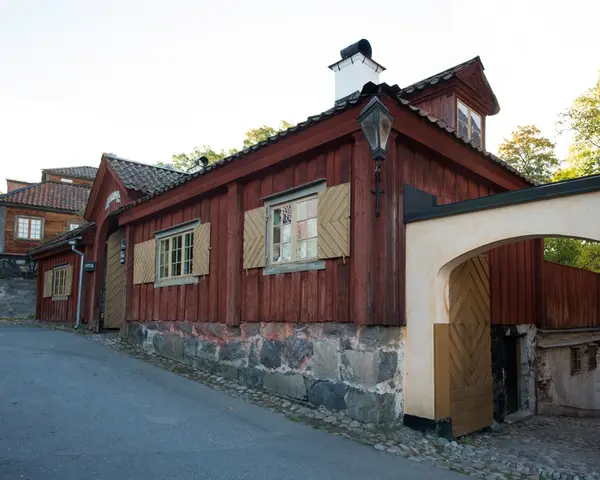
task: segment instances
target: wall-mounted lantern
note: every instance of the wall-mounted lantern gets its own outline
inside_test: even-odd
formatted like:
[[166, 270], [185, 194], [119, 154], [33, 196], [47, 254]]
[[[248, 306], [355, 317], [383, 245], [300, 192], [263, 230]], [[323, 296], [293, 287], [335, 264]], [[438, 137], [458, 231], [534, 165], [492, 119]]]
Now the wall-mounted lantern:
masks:
[[373, 97], [361, 112], [358, 119], [361, 129], [367, 140], [370, 150], [372, 159], [377, 162], [375, 170], [375, 178], [376, 184], [373, 192], [376, 196], [376, 216], [380, 217], [380, 195], [384, 192], [380, 189], [381, 171], [381, 161], [386, 159], [387, 146], [392, 126], [393, 118], [389, 111], [378, 97]]

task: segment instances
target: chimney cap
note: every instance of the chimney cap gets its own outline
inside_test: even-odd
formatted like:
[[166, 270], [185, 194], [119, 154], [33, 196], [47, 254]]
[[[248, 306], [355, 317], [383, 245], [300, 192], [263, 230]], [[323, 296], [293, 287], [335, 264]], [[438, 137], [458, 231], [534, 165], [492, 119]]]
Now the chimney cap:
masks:
[[357, 42], [348, 46], [340, 51], [340, 53], [342, 60], [350, 57], [357, 53], [361, 53], [367, 58], [371, 59], [372, 53], [372, 48], [368, 40], [362, 39]]

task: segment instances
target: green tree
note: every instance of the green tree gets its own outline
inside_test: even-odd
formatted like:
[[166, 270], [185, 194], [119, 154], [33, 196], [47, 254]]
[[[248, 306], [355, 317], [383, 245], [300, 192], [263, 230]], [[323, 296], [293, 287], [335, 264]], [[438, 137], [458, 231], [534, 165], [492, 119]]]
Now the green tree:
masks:
[[534, 125], [528, 125], [526, 126], [518, 126], [516, 131], [513, 131], [510, 138], [504, 139], [503, 143], [499, 146], [499, 154], [506, 162], [525, 175], [541, 183], [545, 183], [549, 182], [560, 163], [554, 151], [555, 145], [547, 138], [542, 136], [540, 130]]
[[596, 242], [592, 242], [584, 241], [582, 244], [582, 248], [580, 253], [575, 263], [576, 267], [585, 269], [600, 273], [600, 243]]
[[244, 148], [250, 147], [265, 140], [279, 132], [287, 130], [294, 125], [284, 120], [282, 120], [278, 129], [265, 125], [257, 128], [248, 130], [245, 135], [245, 138], [243, 144]]
[[569, 162], [580, 176], [600, 173], [600, 75], [595, 85], [576, 98], [571, 108], [559, 115], [558, 124], [558, 132], [571, 132], [573, 136], [573, 143], [570, 149]]
[[[196, 166], [196, 160], [203, 156], [207, 158], [210, 164], [223, 159], [238, 152], [237, 148], [233, 148], [227, 151], [223, 150], [215, 150], [209, 145], [204, 145], [201, 147], [196, 147], [189, 153], [172, 154], [172, 162], [168, 163], [159, 161], [158, 166], [168, 167], [185, 172]], [[294, 125], [284, 120], [280, 124], [279, 128], [275, 129], [266, 125], [255, 129], [251, 129], [247, 131], [243, 143], [245, 149], [264, 140], [277, 133], [288, 129]]]
[[576, 265], [583, 246], [581, 241], [576, 239], [560, 237], [544, 238], [544, 258], [545, 260], [566, 265], [574, 266]]
[[172, 154], [172, 162], [168, 163], [163, 162], [159, 162], [158, 165], [161, 166], [171, 167], [177, 170], [185, 172], [196, 166], [196, 160], [203, 156], [207, 157], [209, 164], [220, 160], [237, 152], [237, 149], [232, 149], [227, 152], [223, 149], [219, 151], [212, 149], [208, 144], [201, 147], [196, 147], [189, 153]]

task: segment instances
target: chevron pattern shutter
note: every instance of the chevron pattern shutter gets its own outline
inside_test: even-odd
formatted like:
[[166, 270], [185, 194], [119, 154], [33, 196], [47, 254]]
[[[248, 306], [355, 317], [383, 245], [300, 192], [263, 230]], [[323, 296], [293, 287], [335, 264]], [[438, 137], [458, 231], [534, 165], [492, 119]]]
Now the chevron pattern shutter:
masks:
[[318, 196], [318, 234], [317, 243], [318, 257], [322, 259], [344, 257], [349, 256], [350, 248], [350, 183], [339, 185], [327, 188], [320, 192]]
[[193, 259], [192, 274], [196, 276], [208, 275], [210, 270], [210, 235], [211, 227], [209, 222], [195, 226], [194, 232], [193, 249]]
[[155, 264], [156, 244], [156, 240], [152, 239], [142, 243], [135, 244], [134, 249], [134, 284], [149, 283], [153, 283], [155, 280]]
[[266, 260], [266, 243], [265, 239], [266, 227], [266, 210], [264, 206], [259, 208], [244, 212], [244, 236], [243, 269], [259, 268], [264, 267]]
[[44, 298], [48, 298], [52, 296], [52, 287], [53, 271], [49, 270], [45, 272], [44, 276], [43, 297]]
[[65, 294], [66, 296], [70, 296], [72, 291], [73, 275], [73, 267], [70, 263], [66, 268], [65, 289]]

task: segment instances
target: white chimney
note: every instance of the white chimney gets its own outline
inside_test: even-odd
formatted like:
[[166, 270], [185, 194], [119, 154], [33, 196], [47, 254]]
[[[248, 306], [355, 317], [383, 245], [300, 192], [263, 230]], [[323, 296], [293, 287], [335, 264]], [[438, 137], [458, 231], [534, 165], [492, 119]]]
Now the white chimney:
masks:
[[328, 67], [335, 72], [335, 98], [336, 104], [355, 93], [361, 91], [364, 85], [369, 82], [379, 84], [379, 74], [385, 70], [384, 67], [371, 59], [372, 51], [371, 44], [365, 38], [347, 47], [340, 51], [342, 59]]

